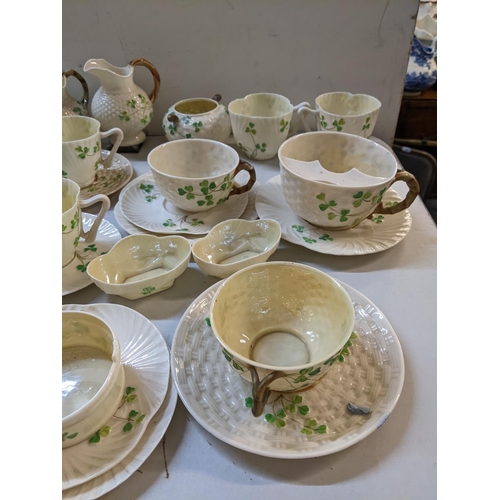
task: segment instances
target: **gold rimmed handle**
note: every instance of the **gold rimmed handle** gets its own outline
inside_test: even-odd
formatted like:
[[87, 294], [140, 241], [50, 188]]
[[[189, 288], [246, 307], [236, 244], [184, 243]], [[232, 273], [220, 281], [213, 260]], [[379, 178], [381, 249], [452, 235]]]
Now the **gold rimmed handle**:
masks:
[[234, 183], [230, 192], [229, 196], [242, 194], [250, 190], [253, 186], [256, 181], [256, 173], [254, 167], [247, 162], [241, 160], [235, 170], [233, 177], [233, 183], [235, 177], [240, 171], [244, 170], [248, 172], [250, 176], [250, 178], [246, 184], [242, 186], [236, 186]]
[[89, 91], [88, 86], [86, 81], [81, 74], [76, 71], [72, 69], [64, 71], [63, 70], [62, 74], [64, 77], [69, 78], [70, 76], [74, 77], [78, 80], [81, 85], [83, 89], [83, 96], [81, 100], [82, 105], [86, 108], [87, 108], [89, 96]]
[[383, 202], [379, 203], [372, 214], [395, 214], [406, 209], [411, 205], [418, 195], [420, 191], [420, 187], [416, 178], [410, 173], [406, 171], [402, 171], [397, 173], [391, 183], [388, 187], [392, 186], [395, 182], [400, 181], [406, 182], [408, 186], [409, 190], [404, 200], [392, 206], [386, 207], [383, 206]]

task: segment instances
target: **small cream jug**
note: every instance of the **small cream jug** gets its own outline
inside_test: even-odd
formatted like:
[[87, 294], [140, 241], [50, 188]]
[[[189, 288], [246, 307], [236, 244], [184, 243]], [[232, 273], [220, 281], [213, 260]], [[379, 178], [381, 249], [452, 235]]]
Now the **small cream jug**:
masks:
[[[91, 103], [91, 115], [101, 123], [101, 129], [106, 130], [117, 127], [123, 131], [124, 137], [121, 146], [134, 146], [142, 143], [147, 138], [143, 130], [151, 121], [153, 114], [153, 104], [158, 95], [160, 86], [160, 76], [154, 65], [143, 58], [132, 60], [126, 67], [115, 67], [103, 59], [89, 59], [84, 66], [84, 71], [98, 78], [101, 84], [94, 96]], [[154, 84], [153, 90], [149, 95], [142, 89], [134, 83], [133, 77], [135, 66], [144, 66], [152, 73]]]
[[[88, 116], [88, 107], [89, 91], [88, 86], [83, 76], [73, 69], [62, 71], [62, 116], [72, 116], [70, 115]], [[79, 101], [70, 95], [67, 89], [67, 80], [71, 76], [77, 78], [83, 89], [83, 96]]]

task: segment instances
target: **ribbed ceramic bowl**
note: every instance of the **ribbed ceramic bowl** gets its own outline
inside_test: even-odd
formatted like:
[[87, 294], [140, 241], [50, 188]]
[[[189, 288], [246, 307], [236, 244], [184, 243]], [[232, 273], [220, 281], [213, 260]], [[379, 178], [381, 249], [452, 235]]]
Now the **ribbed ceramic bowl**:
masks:
[[167, 236], [161, 237], [145, 235], [131, 235], [120, 240], [108, 253], [93, 260], [87, 267], [87, 273], [95, 284], [106, 293], [112, 295], [117, 295], [130, 300], [134, 300], [154, 294], [172, 287], [175, 281], [186, 269], [190, 260], [191, 248], [189, 241], [181, 236]]
[[239, 219], [232, 219], [220, 223], [211, 230], [207, 236], [193, 243], [192, 251], [195, 262], [206, 274], [223, 279], [246, 267], [267, 261], [276, 250], [281, 238], [281, 229], [279, 223], [271, 219], [250, 221]]
[[108, 324], [93, 314], [79, 311], [62, 311], [62, 448], [72, 446], [89, 438], [103, 427], [119, 406], [125, 385], [124, 371], [121, 362], [120, 344], [115, 334]]
[[251, 374], [247, 366], [255, 368], [261, 381], [268, 375], [278, 370], [287, 376], [274, 380], [269, 387], [273, 390], [283, 392], [295, 392], [314, 385], [325, 375], [348, 341], [354, 327], [354, 309], [351, 299], [343, 287], [331, 276], [313, 267], [297, 263], [276, 261], [258, 264], [239, 271], [225, 280], [215, 294], [211, 306], [210, 319], [213, 332], [224, 350], [224, 356], [244, 379], [251, 381]]

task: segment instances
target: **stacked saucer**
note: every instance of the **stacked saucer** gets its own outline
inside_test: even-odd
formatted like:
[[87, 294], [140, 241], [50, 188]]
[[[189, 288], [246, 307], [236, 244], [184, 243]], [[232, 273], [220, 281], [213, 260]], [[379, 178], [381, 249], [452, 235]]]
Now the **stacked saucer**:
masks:
[[[96, 316], [114, 331], [119, 342], [125, 379], [123, 394], [118, 407], [106, 423], [89, 438], [62, 449], [62, 498], [81, 499], [97, 498], [125, 481], [143, 463], [158, 444], [167, 429], [175, 409], [177, 393], [170, 377], [170, 353], [165, 341], [158, 329], [146, 318], [132, 309], [114, 304], [95, 304], [91, 305], [63, 305], [63, 311], [80, 311]], [[66, 446], [73, 435], [67, 434], [62, 436]]]

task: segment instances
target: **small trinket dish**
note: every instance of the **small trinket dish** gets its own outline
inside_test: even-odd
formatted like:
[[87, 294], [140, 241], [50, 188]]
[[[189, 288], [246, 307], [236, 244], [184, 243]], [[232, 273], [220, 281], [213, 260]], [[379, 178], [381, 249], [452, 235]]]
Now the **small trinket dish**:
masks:
[[191, 244], [186, 238], [179, 236], [168, 236], [160, 237], [145, 234], [143, 235], [131, 235], [120, 240], [107, 254], [97, 258], [88, 265], [87, 272], [94, 283], [107, 294], [120, 296], [130, 300], [134, 300], [163, 291], [173, 286], [174, 282], [187, 268], [191, 254]]
[[238, 219], [232, 219], [218, 224], [203, 238], [194, 243], [192, 249], [194, 260], [203, 271], [209, 275], [223, 279], [248, 266], [265, 262], [277, 250], [281, 237], [281, 231], [279, 223], [271, 219], [263, 220], [249, 221]]

